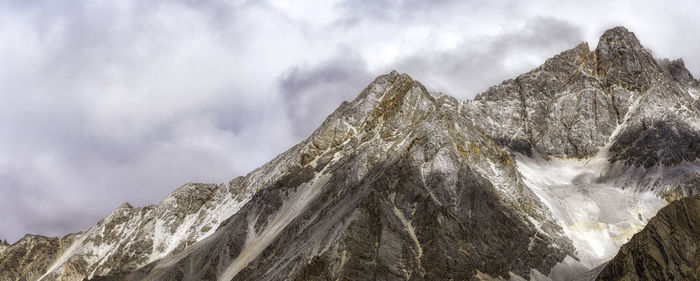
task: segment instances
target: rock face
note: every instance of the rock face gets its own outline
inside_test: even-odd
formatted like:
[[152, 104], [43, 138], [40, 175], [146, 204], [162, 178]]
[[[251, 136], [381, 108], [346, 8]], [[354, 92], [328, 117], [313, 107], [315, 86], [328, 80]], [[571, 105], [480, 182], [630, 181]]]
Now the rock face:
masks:
[[[604, 83], [596, 74], [596, 52], [589, 51], [587, 43], [582, 43], [575, 48], [564, 52], [548, 60], [541, 66], [512, 80], [508, 80], [476, 96], [466, 113], [476, 120], [484, 120], [476, 123], [478, 127], [496, 141], [516, 151], [529, 155], [533, 153], [565, 157], [591, 157], [597, 152], [599, 147], [605, 145], [624, 113], [618, 114], [605, 88]], [[619, 111], [626, 112], [629, 104], [621, 104]], [[620, 89], [627, 95], [632, 94]]]
[[5, 240], [1, 240], [3, 241], [0, 241], [0, 252], [1, 252], [8, 247], [9, 247], [9, 243]]
[[596, 280], [700, 280], [700, 194], [673, 202], [659, 211], [659, 212], [640, 233], [634, 235], [631, 241], [623, 246], [618, 254], [601, 272]]
[[649, 89], [660, 81], [668, 77], [663, 77], [663, 70], [656, 62], [649, 52], [644, 49], [634, 34], [622, 27], [615, 27], [605, 32], [601, 37], [595, 52], [596, 66], [595, 70], [598, 77], [602, 78], [603, 86], [608, 87], [615, 85], [621, 85], [628, 89], [643, 92]]
[[74, 241], [79, 234], [71, 234], [61, 238], [50, 238], [34, 235], [27, 235], [11, 246], [9, 246], [5, 240], [0, 246], [0, 280], [4, 281], [17, 280], [36, 280], [48, 270], [48, 269], [55, 261]]
[[[308, 138], [256, 170], [225, 185], [188, 184], [173, 192], [161, 204], [139, 208], [126, 204], [85, 232], [67, 238], [45, 238], [42, 248], [23, 241], [0, 248], [0, 258], [13, 254], [10, 268], [0, 259], [0, 280], [484, 280], [530, 276], [535, 280], [564, 280], [581, 274], [611, 258], [619, 247], [637, 231], [669, 200], [700, 193], [700, 111], [697, 82], [679, 61], [655, 60], [630, 31], [620, 27], [606, 31], [593, 52], [585, 42], [546, 61], [542, 66], [481, 93], [471, 102], [431, 92], [407, 75], [394, 72], [377, 77], [354, 101], [344, 103]], [[22, 254], [44, 248], [40, 263]]]
[[[519, 153], [561, 157], [586, 158], [604, 153], [613, 165], [604, 173], [617, 180], [616, 185], [644, 190], [652, 189], [669, 200], [700, 192], [697, 182], [698, 174], [697, 160], [700, 155], [700, 105], [698, 101], [698, 81], [694, 79], [680, 61], [656, 61], [641, 45], [634, 34], [620, 26], [604, 32], [595, 50], [590, 51], [587, 44], [583, 43], [548, 60], [541, 66], [512, 80], [507, 80], [478, 95], [473, 102], [465, 102], [463, 113], [470, 116], [476, 126], [496, 142]], [[658, 178], [659, 173], [654, 173], [659, 166], [679, 167], [678, 172]]]
[[684, 161], [694, 161], [699, 156], [698, 113], [697, 97], [691, 94], [695, 81], [682, 63], [666, 64], [663, 69], [641, 45], [633, 34], [620, 26], [604, 32], [595, 51], [589, 51], [587, 44], [583, 43], [548, 60], [541, 66], [512, 80], [508, 80], [477, 96], [467, 113], [475, 120], [484, 119], [475, 124], [492, 138], [516, 151], [527, 154], [534, 152], [546, 155], [578, 158], [594, 156], [613, 137], [615, 141], [610, 149], [612, 162], [623, 161], [628, 165], [650, 167], [662, 161], [664, 165], [676, 165]]

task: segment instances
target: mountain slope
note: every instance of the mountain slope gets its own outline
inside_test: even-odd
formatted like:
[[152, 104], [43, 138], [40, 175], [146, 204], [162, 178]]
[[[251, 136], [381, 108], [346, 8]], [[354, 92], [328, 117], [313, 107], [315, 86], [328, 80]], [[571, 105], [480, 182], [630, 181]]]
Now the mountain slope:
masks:
[[[520, 180], [510, 155], [475, 130], [469, 120], [453, 114], [459, 103], [451, 98], [430, 96], [424, 87], [407, 76], [394, 73], [377, 78], [355, 101], [340, 108], [343, 118], [327, 120], [318, 132], [348, 124], [350, 120], [362, 120], [342, 144], [335, 146], [319, 143], [326, 149], [300, 160], [300, 171], [256, 194], [241, 210], [222, 225], [216, 233], [196, 246], [185, 256], [175, 256], [150, 265], [129, 277], [138, 280], [198, 280], [214, 278], [243, 280], [314, 279], [342, 279], [355, 280], [378, 279], [468, 279], [475, 273], [475, 269], [494, 274], [523, 273], [535, 268], [545, 271], [567, 254], [573, 255], [572, 246], [553, 221], [549, 219], [533, 193]], [[371, 105], [367, 115], [356, 115], [351, 111]], [[344, 134], [347, 130], [333, 130]]]
[[[495, 86], [468, 102], [431, 92], [407, 75], [395, 72], [377, 77], [353, 102], [344, 102], [310, 137], [244, 177], [236, 178], [226, 185], [186, 184], [157, 205], [138, 208], [125, 204], [86, 232], [73, 235], [60, 246], [50, 243], [40, 264], [25, 259], [0, 273], [1, 280], [18, 280], [17, 272], [32, 272], [26, 280], [306, 280], [334, 279], [435, 280], [530, 276], [538, 280], [566, 280], [604, 263], [669, 200], [700, 193], [700, 112], [698, 83], [679, 61], [654, 60], [632, 33], [621, 27], [606, 30], [594, 51], [583, 43], [554, 57], [536, 69]], [[0, 256], [26, 252], [32, 245], [18, 242], [0, 251]]]
[[[696, 160], [700, 157], [700, 105], [697, 101], [698, 83], [680, 62], [659, 64], [641, 45], [634, 34], [620, 26], [603, 33], [596, 49], [589, 52], [587, 44], [583, 43], [548, 60], [541, 66], [512, 80], [508, 80], [478, 95], [465, 110], [479, 128], [491, 138], [515, 151], [528, 155], [538, 154], [546, 156], [584, 158], [602, 155], [613, 164], [604, 172], [616, 180], [615, 185], [644, 190], [652, 189], [668, 200], [700, 192], [697, 181], [700, 176]], [[679, 167], [676, 172], [659, 178], [658, 166]]]
[[0, 280], [4, 281], [17, 280], [37, 280], [53, 263], [74, 241], [79, 234], [71, 234], [61, 238], [50, 238], [34, 235], [27, 235], [11, 246], [5, 245], [0, 246], [0, 271], [2, 274]]
[[640, 233], [634, 235], [631, 241], [623, 246], [617, 256], [608, 263], [597, 278], [599, 280], [700, 280], [700, 194], [675, 201], [662, 209], [658, 213]]

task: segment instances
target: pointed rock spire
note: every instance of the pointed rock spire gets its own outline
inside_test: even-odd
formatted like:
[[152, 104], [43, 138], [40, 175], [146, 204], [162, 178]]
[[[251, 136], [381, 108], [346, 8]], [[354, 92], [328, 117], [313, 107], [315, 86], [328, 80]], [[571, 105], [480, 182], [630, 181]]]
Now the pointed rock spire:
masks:
[[405, 125], [404, 123], [416, 122], [429, 112], [435, 109], [434, 100], [423, 85], [406, 74], [400, 74], [395, 70], [387, 74], [379, 76], [363, 90], [361, 94], [351, 102], [344, 102], [335, 112], [330, 115], [312, 135], [302, 152], [300, 162], [302, 166], [310, 163], [319, 155], [328, 149], [335, 147], [347, 141], [359, 131], [371, 131], [376, 129], [379, 134], [385, 137], [396, 129]]
[[683, 60], [679, 58], [675, 60], [663, 59], [657, 60], [657, 62], [671, 78], [682, 85], [693, 86], [697, 87], [699, 85], [688, 69], [686, 68]]
[[628, 90], [643, 91], [648, 89], [655, 79], [663, 75], [663, 71], [656, 62], [652, 56], [640, 43], [635, 34], [623, 27], [619, 26], [604, 32], [600, 39], [595, 51], [597, 60], [596, 69], [597, 74], [603, 78], [607, 86], [618, 85]]

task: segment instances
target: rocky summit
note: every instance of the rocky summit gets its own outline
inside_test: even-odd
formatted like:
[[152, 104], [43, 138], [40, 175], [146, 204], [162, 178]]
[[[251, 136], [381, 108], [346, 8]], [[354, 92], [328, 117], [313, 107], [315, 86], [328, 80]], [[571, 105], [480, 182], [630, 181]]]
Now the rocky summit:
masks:
[[377, 77], [355, 100], [341, 104], [311, 136], [261, 167], [226, 184], [185, 184], [156, 206], [139, 207], [124, 204], [92, 228], [60, 239], [29, 235], [12, 245], [0, 245], [0, 280], [488, 280], [697, 280], [699, 275], [697, 243], [699, 237], [697, 196], [700, 192], [700, 84], [685, 67], [682, 60], [655, 59], [627, 29], [618, 27], [606, 31], [593, 51], [585, 42], [549, 59], [541, 66], [486, 90], [473, 100], [460, 100], [431, 91], [408, 75], [394, 72]]

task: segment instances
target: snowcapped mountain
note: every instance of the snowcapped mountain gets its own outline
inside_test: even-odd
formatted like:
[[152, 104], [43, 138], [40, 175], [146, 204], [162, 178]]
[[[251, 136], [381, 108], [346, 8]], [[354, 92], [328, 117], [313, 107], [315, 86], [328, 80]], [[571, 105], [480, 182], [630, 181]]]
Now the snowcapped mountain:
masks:
[[461, 101], [439, 93], [433, 93], [407, 75], [394, 72], [377, 77], [354, 101], [344, 103], [308, 138], [256, 170], [225, 185], [185, 184], [157, 205], [139, 208], [124, 204], [89, 230], [57, 239], [29, 235], [12, 245], [0, 245], [0, 280], [481, 280], [524, 280], [555, 280], [594, 279], [604, 266], [633, 235], [641, 230], [667, 202], [700, 193], [700, 105], [698, 101], [700, 85], [679, 61], [655, 60], [642, 46], [633, 34], [620, 26], [606, 31], [593, 51], [585, 42], [546, 61], [541, 67], [492, 87], [472, 100]]

